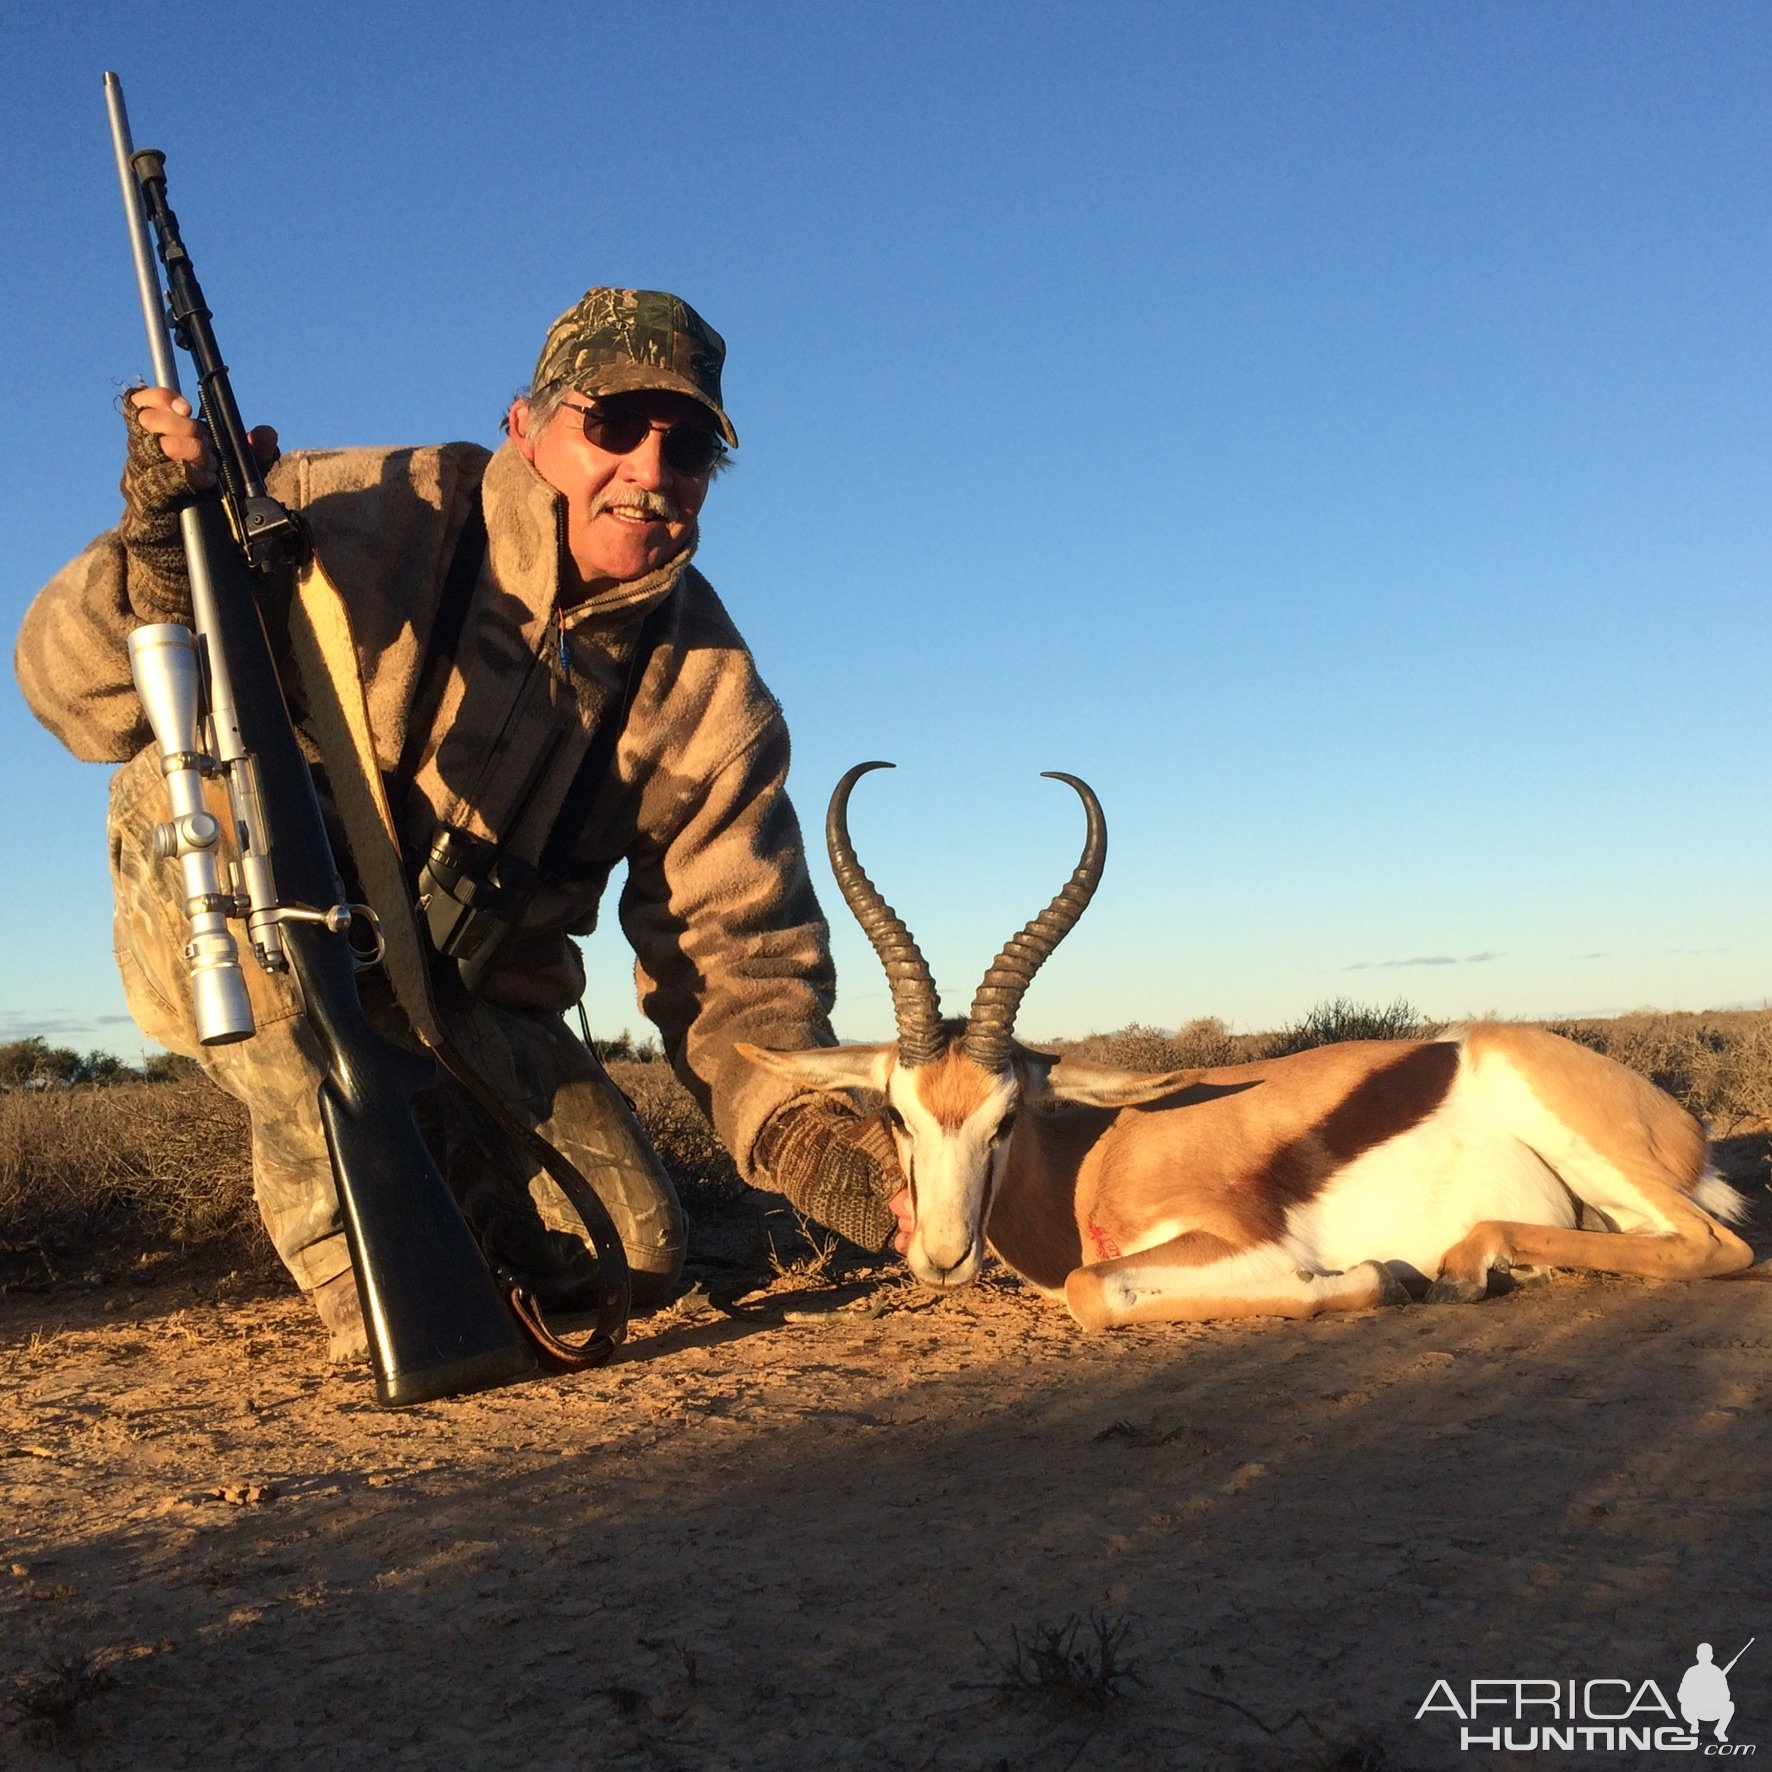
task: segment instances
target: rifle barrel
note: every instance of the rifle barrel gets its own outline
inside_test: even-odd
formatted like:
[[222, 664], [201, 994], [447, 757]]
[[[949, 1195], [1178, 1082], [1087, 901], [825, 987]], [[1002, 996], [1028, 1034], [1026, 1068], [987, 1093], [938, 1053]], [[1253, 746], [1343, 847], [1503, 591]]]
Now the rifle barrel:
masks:
[[105, 92], [118, 175], [121, 186], [138, 289], [156, 385], [179, 392], [179, 378], [168, 329], [156, 261], [141, 206], [138, 183], [132, 164], [134, 149], [120, 80], [113, 71], [104, 73]]

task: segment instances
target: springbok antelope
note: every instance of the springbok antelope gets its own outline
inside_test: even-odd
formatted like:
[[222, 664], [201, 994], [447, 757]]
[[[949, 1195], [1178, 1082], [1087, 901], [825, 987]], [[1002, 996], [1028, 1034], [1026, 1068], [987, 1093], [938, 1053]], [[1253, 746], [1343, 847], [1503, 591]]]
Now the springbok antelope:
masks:
[[884, 763], [862, 763], [842, 777], [828, 808], [826, 840], [839, 889], [885, 965], [899, 1033], [894, 1044], [776, 1052], [740, 1045], [748, 1061], [823, 1091], [868, 1087], [883, 1094], [915, 1215], [906, 1261], [926, 1286], [949, 1291], [975, 1278], [987, 1246], [1090, 1329], [1133, 1323], [1253, 1315], [1301, 1317], [1409, 1300], [1474, 1301], [1513, 1266], [1551, 1265], [1658, 1278], [1709, 1277], [1750, 1267], [1754, 1254], [1720, 1219], [1739, 1220], [1746, 1205], [1708, 1166], [1705, 1130], [1671, 1098], [1616, 1062], [1542, 1030], [1479, 1024], [1453, 1039], [1335, 1044], [1268, 1061], [1149, 1075], [1035, 1051], [1011, 1036], [1020, 1001], [1037, 970], [1080, 917], [1103, 874], [1106, 820], [1090, 787], [1066, 774], [1088, 816], [1084, 854], [1066, 886], [997, 956], [964, 1020], [942, 1020], [932, 975], [909, 931], [859, 867], [847, 830], [847, 803], [857, 778]]

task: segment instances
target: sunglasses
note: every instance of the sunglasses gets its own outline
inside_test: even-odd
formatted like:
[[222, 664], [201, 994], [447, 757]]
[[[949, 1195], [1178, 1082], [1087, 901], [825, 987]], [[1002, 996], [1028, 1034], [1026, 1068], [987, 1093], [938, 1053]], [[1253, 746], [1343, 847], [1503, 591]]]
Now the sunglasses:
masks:
[[715, 432], [690, 423], [663, 424], [633, 406], [601, 405], [593, 407], [562, 400], [561, 406], [581, 415], [585, 438], [596, 447], [614, 455], [631, 455], [653, 431], [662, 432], [661, 455], [667, 466], [691, 477], [706, 474], [724, 453], [724, 442]]

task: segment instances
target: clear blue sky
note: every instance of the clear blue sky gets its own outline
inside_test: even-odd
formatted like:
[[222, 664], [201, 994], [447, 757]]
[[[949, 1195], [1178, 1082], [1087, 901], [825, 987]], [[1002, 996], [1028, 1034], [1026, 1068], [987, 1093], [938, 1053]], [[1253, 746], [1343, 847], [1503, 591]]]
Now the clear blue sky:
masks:
[[[1329, 996], [1410, 1000], [1439, 1017], [1757, 1004], [1772, 993], [1766, 640], [1772, 584], [1772, 11], [1759, 4], [872, 5], [319, 4], [9, 7], [0, 30], [14, 152], [0, 198], [13, 396], [1, 437], [0, 593], [9, 633], [49, 572], [117, 514], [118, 388], [146, 367], [103, 117], [101, 72], [124, 76], [138, 144], [159, 146], [248, 419], [275, 422], [287, 445], [486, 440], [552, 317], [593, 281], [677, 289], [726, 333], [740, 464], [709, 501], [701, 561], [742, 623], [795, 732], [795, 796], [814, 829], [835, 776], [865, 756], [899, 763], [858, 790], [853, 823], [867, 866], [919, 935], [956, 1010], [1001, 942], [1063, 881], [1081, 836], [1075, 800], [1039, 770], [1081, 773], [1104, 799], [1113, 839], [1104, 889], [1026, 1002], [1029, 1037], [1217, 1013], [1239, 1028], [1275, 1026]], [[101, 769], [67, 759], [10, 689], [0, 700], [12, 842], [0, 882], [0, 1032], [136, 1049], [110, 963]], [[882, 978], [827, 888], [838, 921], [841, 1033], [876, 1038], [890, 1025]], [[638, 1027], [622, 941], [613, 929], [593, 942], [593, 1022]]]

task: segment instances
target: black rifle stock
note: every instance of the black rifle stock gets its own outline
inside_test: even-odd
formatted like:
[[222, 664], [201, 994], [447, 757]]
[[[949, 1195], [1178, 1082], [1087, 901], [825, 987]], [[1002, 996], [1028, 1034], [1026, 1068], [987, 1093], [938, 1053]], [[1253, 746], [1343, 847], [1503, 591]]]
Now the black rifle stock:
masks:
[[[221, 487], [180, 512], [193, 589], [194, 627], [210, 703], [208, 745], [215, 757], [166, 756], [164, 766], [228, 774], [249, 902], [248, 927], [261, 964], [290, 971], [325, 1070], [318, 1097], [362, 1303], [379, 1402], [395, 1407], [502, 1384], [535, 1371], [537, 1358], [459, 1211], [415, 1122], [412, 1100], [437, 1080], [431, 1059], [393, 1044], [371, 1027], [361, 1004], [350, 924], [361, 908], [346, 905], [312, 777], [289, 716], [259, 607], [267, 585], [292, 577], [299, 553], [300, 525], [264, 491], [165, 191], [162, 157], [132, 149], [119, 81], [106, 74], [107, 101], [156, 380], [173, 391], [178, 385], [146, 232], [152, 222], [167, 273], [173, 322], [200, 372], [203, 412], [221, 462]], [[205, 1040], [243, 1038], [233, 1026]]]

